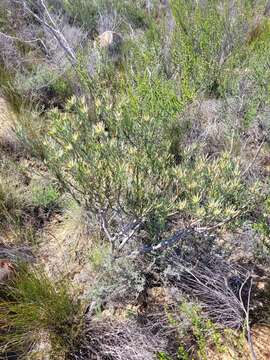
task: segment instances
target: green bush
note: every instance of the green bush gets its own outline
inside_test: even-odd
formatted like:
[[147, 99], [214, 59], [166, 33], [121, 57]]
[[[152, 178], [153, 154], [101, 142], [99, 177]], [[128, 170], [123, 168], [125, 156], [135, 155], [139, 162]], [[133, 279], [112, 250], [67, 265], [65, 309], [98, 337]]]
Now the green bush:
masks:
[[[86, 101], [73, 98], [69, 101], [65, 114], [55, 110], [50, 113], [50, 129], [39, 145], [43, 151], [45, 163], [63, 188], [68, 192], [91, 213], [99, 222], [102, 214], [112, 215], [115, 210], [121, 212], [126, 222], [139, 220], [143, 221], [145, 229], [152, 240], [158, 238], [166, 228], [166, 221], [170, 214], [179, 213], [185, 218], [195, 220], [207, 225], [213, 225], [218, 222], [241, 215], [244, 211], [251, 212], [260, 197], [259, 185], [255, 183], [249, 184], [242, 178], [240, 161], [225, 153], [216, 159], [210, 160], [190, 151], [183, 152], [181, 164], [176, 164], [170, 150], [172, 140], [168, 127], [177, 112], [177, 98], [166, 83], [149, 81], [148, 85], [143, 78], [135, 88], [127, 88], [126, 94], [122, 96], [118, 106], [113, 109], [110, 103], [104, 103], [104, 99], [96, 101], [98, 122], [90, 118]], [[116, 221], [109, 225], [112, 232], [118, 230]]]
[[[172, 6], [176, 24], [171, 47], [175, 76], [169, 79], [162, 64], [163, 29], [152, 24], [144, 35], [127, 44], [121, 66], [116, 67], [108, 61], [99, 63], [95, 74], [89, 79], [84, 61], [77, 67], [85, 90], [89, 91], [91, 96], [70, 99], [64, 111], [54, 110], [45, 114], [46, 125], [41, 137], [28, 136], [27, 132], [31, 127], [30, 120], [22, 129], [22, 134], [35, 154], [40, 156], [61, 187], [72, 195], [76, 201], [84, 206], [91, 217], [101, 225], [104, 233], [110, 240], [114, 239], [121, 248], [127, 234], [133, 234], [134, 227], [143, 229], [145, 241], [155, 242], [167, 231], [168, 218], [175, 213], [190, 223], [199, 223], [203, 226], [214, 226], [238, 218], [246, 219], [258, 205], [262, 194], [260, 184], [242, 174], [241, 160], [227, 150], [211, 159], [203, 157], [199, 148], [195, 149], [191, 146], [184, 151], [177, 144], [178, 132], [174, 131], [185, 108], [202, 92], [207, 92], [218, 81], [223, 69], [240, 46], [244, 33], [245, 13], [250, 18], [251, 11], [249, 6], [239, 5], [239, 18], [231, 28], [227, 29], [229, 18], [227, 1], [223, 12], [216, 1], [207, 3], [206, 7], [196, 5], [191, 1], [174, 1]], [[224, 50], [224, 35], [234, 38], [226, 61], [221, 61]]]
[[[63, 0], [63, 7], [67, 14], [77, 22], [81, 26], [82, 26], [93, 35], [97, 32], [97, 27], [100, 14], [105, 17], [117, 13], [119, 17], [123, 20], [113, 25], [128, 28], [124, 23], [133, 25], [131, 26], [140, 27], [147, 25], [147, 13], [143, 9], [143, 3], [141, 0], [134, 2], [123, 0], [94, 0], [96, 1], [80, 0], [75, 1], [67, 0]], [[116, 30], [112, 28], [106, 30]]]
[[[198, 2], [191, 1], [173, 0], [171, 4], [176, 25], [173, 35], [173, 42], [171, 51], [172, 61], [174, 71], [181, 80], [184, 89], [187, 85], [192, 93], [202, 92], [213, 97], [218, 97], [223, 93], [220, 84], [223, 79], [224, 74], [221, 75], [223, 69], [234, 54], [237, 53], [245, 41], [248, 26], [252, 19], [252, 7], [249, 2], [236, 2], [232, 5], [231, 1], [225, 1], [221, 3], [218, 1], [207, 1], [203, 4]], [[229, 71], [234, 71], [232, 66]]]
[[36, 184], [31, 188], [32, 202], [33, 205], [39, 207], [49, 210], [58, 207], [60, 194], [57, 188], [57, 187], [52, 184]]
[[[183, 360], [187, 360], [194, 356], [202, 360], [208, 360], [210, 348], [213, 355], [213, 349], [216, 354], [232, 354], [241, 356], [245, 339], [244, 332], [238, 333], [230, 329], [222, 329], [212, 322], [204, 317], [199, 306], [188, 302], [183, 302], [179, 307], [175, 314], [171, 312], [167, 311], [167, 314], [169, 322], [179, 333], [180, 339], [186, 337], [188, 333], [190, 337], [189, 341], [193, 345], [183, 344], [179, 345], [176, 359]], [[158, 360], [171, 360], [172, 358], [165, 353], [158, 353]], [[188, 322], [188, 325], [185, 333], [183, 335], [183, 321]]]

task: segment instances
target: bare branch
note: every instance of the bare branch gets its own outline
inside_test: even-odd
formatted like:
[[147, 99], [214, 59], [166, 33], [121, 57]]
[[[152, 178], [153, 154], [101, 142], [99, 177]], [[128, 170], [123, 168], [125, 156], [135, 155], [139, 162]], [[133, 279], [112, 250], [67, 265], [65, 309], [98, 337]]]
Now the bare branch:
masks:
[[12, 36], [4, 33], [0, 31], [0, 35], [12, 40], [13, 40], [25, 43], [30, 43], [37, 42], [41, 43], [43, 47], [46, 51], [47, 53], [48, 51], [48, 50], [46, 46], [41, 38], [39, 38], [28, 40], [22, 39], [18, 37]]
[[25, 11], [29, 13], [54, 36], [57, 41], [62, 49], [63, 49], [67, 56], [67, 57], [73, 66], [77, 64], [77, 59], [74, 51], [71, 47], [61, 31], [57, 28], [57, 26], [44, 1], [42, 0], [38, 0], [37, 6], [41, 5], [40, 6], [43, 12], [42, 16], [35, 13], [35, 12], [31, 10], [27, 3], [27, 0], [23, 0], [23, 4]]
[[[248, 274], [245, 280], [242, 284], [239, 291], [239, 296], [243, 310], [246, 316], [245, 323], [246, 321], [246, 327], [248, 342], [249, 347], [252, 359], [252, 360], [256, 360], [257, 359], [253, 344], [251, 333], [251, 331], [249, 321], [249, 317], [250, 303], [251, 293], [253, 280], [250, 274]], [[249, 281], [250, 279], [250, 283], [248, 292], [247, 303], [246, 308], [245, 306], [242, 297], [242, 293], [244, 285]]]
[[243, 171], [241, 175], [242, 177], [247, 174], [250, 169], [252, 168], [255, 163], [262, 148], [265, 142], [265, 138], [261, 143], [257, 150], [255, 155], [253, 159], [244, 171]]
[[105, 214], [104, 215], [104, 211], [101, 211], [99, 215], [100, 215], [101, 225], [103, 231], [109, 241], [111, 245], [111, 250], [113, 254], [114, 251], [114, 243], [115, 239], [114, 238], [110, 233], [108, 229], [108, 226]]
[[155, 252], [160, 250], [164, 250], [164, 249], [174, 245], [176, 243], [181, 240], [186, 240], [189, 236], [195, 232], [194, 228], [185, 228], [187, 229], [182, 229], [178, 231], [174, 234], [170, 238], [161, 240], [158, 244], [154, 245], [145, 245], [141, 248], [134, 251], [133, 251], [126, 256], [130, 257], [134, 257], [148, 253]]
[[137, 230], [141, 227], [142, 223], [142, 221], [138, 222], [135, 222], [133, 226], [133, 229], [125, 236], [124, 237], [121, 243], [118, 248], [118, 252], [119, 250], [120, 252], [127, 243], [133, 236]]

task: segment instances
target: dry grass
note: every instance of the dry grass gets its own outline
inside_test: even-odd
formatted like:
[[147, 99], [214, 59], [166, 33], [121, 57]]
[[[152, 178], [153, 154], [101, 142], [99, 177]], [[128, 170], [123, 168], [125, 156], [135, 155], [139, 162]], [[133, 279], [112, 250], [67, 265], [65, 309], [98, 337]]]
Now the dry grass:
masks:
[[155, 360], [157, 351], [162, 351], [166, 346], [166, 340], [158, 335], [160, 334], [154, 334], [145, 327], [139, 325], [133, 320], [119, 320], [111, 318], [101, 318], [103, 319], [90, 321], [87, 324], [85, 332], [81, 339], [79, 349], [72, 354], [69, 359], [76, 360], [94, 359], [99, 360], [107, 359], [120, 360]]
[[20, 142], [17, 138], [14, 130], [14, 126], [15, 116], [11, 111], [7, 103], [4, 99], [0, 97], [0, 148], [2, 147], [4, 149], [14, 152], [18, 152], [21, 148]]
[[36, 253], [38, 260], [44, 267], [48, 275], [54, 279], [65, 278], [70, 281], [71, 289], [77, 296], [83, 296], [89, 293], [92, 286], [95, 281], [95, 273], [90, 262], [91, 249], [95, 248], [95, 242], [99, 241], [94, 225], [92, 225], [84, 210], [77, 205], [73, 204], [63, 215], [55, 215], [45, 227], [43, 233], [42, 240]]

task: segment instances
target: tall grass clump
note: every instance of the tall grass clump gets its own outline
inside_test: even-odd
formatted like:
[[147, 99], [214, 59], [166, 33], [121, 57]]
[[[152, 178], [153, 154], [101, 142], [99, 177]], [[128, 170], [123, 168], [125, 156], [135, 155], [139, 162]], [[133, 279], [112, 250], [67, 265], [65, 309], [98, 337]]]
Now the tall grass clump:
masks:
[[31, 269], [23, 266], [15, 275], [14, 279], [10, 283], [5, 286], [0, 304], [0, 317], [1, 331], [0, 335], [1, 343], [4, 344], [1, 348], [3, 354], [9, 351], [13, 351], [26, 354], [38, 344], [47, 336], [50, 341], [52, 355], [57, 356], [58, 353], [64, 352], [71, 346], [79, 328], [79, 319], [80, 309], [78, 304], [71, 299], [65, 284], [54, 284], [44, 273], [37, 269]]

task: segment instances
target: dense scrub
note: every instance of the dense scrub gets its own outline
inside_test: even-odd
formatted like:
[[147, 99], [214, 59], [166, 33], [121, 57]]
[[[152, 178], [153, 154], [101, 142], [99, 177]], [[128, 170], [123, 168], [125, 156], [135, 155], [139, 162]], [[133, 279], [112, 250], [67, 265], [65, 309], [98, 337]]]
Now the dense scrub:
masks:
[[[1, 292], [0, 334], [3, 357], [10, 351], [38, 359], [39, 348], [46, 343], [52, 358], [91, 359], [222, 359], [222, 354], [241, 359], [249, 357], [255, 360], [258, 350], [251, 331], [263, 320], [269, 325], [270, 308], [267, 302], [270, 252], [270, 191], [269, 45], [270, 30], [269, 5], [267, 1], [191, 1], [85, 1], [4, 0], [0, 6], [0, 84], [2, 112], [0, 118], [0, 255], [3, 259], [3, 269], [13, 269]], [[24, 256], [26, 247], [33, 252], [33, 259]]]

